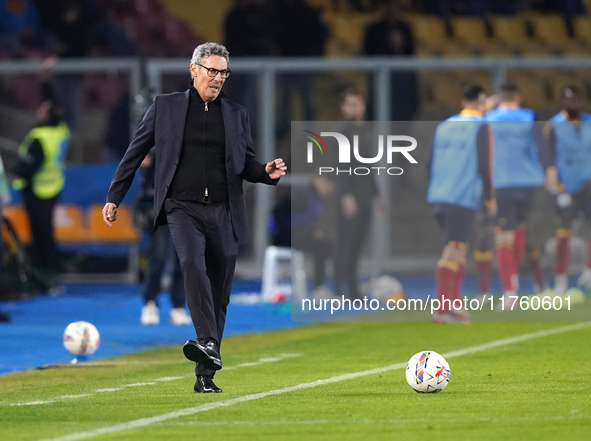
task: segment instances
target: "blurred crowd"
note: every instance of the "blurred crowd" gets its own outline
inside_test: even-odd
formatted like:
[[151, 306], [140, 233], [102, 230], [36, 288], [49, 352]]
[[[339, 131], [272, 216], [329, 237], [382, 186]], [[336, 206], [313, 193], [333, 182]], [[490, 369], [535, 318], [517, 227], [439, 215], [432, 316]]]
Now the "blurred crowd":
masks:
[[[405, 13], [417, 13], [443, 16], [458, 15], [517, 14], [527, 10], [543, 12], [558, 12], [570, 17], [586, 13], [584, 2], [580, 0], [416, 0], [333, 0], [322, 9], [305, 0], [234, 0], [223, 21], [223, 42], [233, 57], [281, 56], [286, 57], [324, 56], [331, 31], [326, 14], [342, 11], [369, 13], [373, 21], [367, 22], [358, 55], [377, 56], [414, 56], [416, 43], [413, 29], [405, 18]], [[0, 60], [97, 57], [130, 56], [167, 57], [187, 57], [204, 38], [198, 34], [199, 21], [189, 16], [183, 19], [168, 12], [162, 0], [0, 0]], [[58, 95], [66, 107], [68, 124], [76, 132], [80, 110], [108, 109], [110, 114], [103, 144], [108, 147], [101, 159], [116, 160], [120, 158], [128, 138], [129, 109], [128, 78], [97, 73], [75, 78], [60, 78], [57, 82]], [[285, 133], [292, 118], [292, 103], [297, 95], [303, 104], [300, 119], [315, 120], [318, 113], [313, 100], [315, 78], [313, 74], [283, 74], [279, 80], [278, 133]], [[34, 111], [42, 101], [41, 91], [33, 77], [25, 75], [20, 77], [1, 78], [0, 87], [0, 103], [30, 112]], [[392, 99], [391, 118], [397, 120], [412, 120], [419, 108], [417, 78], [413, 72], [400, 72], [392, 75]], [[248, 107], [252, 115], [256, 115], [256, 75], [237, 75], [228, 85], [227, 92], [232, 99]], [[373, 97], [370, 80], [366, 96]], [[179, 82], [175, 82], [171, 89], [177, 90]], [[369, 101], [369, 120], [373, 106]], [[395, 105], [404, 101], [405, 106]]]
[[0, 14], [0, 59], [38, 59], [53, 55], [64, 57], [87, 57], [140, 55], [163, 56], [185, 55], [201, 41], [192, 31], [186, 21], [166, 13], [159, 0], [51, 0], [2, 0], [2, 10]]

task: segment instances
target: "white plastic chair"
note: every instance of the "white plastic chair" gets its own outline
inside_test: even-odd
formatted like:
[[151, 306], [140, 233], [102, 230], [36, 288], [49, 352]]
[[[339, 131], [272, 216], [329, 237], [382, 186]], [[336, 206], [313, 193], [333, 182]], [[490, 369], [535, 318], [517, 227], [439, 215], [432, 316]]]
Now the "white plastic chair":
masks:
[[[262, 300], [269, 303], [273, 294], [277, 292], [282, 292], [296, 299], [302, 299], [307, 296], [306, 287], [306, 278], [303, 252], [285, 247], [268, 246], [265, 252], [262, 280]], [[282, 261], [288, 261], [291, 265], [291, 284], [280, 283], [280, 265]]]

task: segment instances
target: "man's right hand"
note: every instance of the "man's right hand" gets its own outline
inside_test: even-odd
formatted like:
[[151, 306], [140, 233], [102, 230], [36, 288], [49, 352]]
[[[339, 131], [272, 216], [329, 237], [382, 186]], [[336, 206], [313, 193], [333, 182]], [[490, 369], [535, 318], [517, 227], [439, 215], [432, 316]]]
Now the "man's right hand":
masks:
[[354, 196], [350, 194], [347, 194], [342, 197], [341, 201], [341, 205], [342, 211], [345, 217], [350, 218], [354, 217], [357, 213], [357, 202]]
[[557, 169], [554, 167], [550, 167], [546, 170], [545, 177], [545, 186], [546, 190], [550, 192], [551, 194], [556, 195], [559, 193], [559, 183]]
[[118, 212], [116, 211], [117, 207], [114, 203], [106, 203], [102, 211], [103, 219], [106, 224], [110, 227], [112, 228], [112, 226], [111, 222], [112, 222], [116, 221], [118, 216]]
[[490, 218], [495, 218], [498, 212], [498, 207], [496, 199], [494, 199], [486, 202], [486, 208], [487, 216]]

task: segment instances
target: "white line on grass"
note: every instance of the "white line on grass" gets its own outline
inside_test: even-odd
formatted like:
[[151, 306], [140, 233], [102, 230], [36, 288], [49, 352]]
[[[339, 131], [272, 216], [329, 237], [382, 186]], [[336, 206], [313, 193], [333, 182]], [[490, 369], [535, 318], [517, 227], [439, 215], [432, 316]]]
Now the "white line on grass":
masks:
[[[56, 397], [52, 399], [41, 401], [35, 401], [19, 403], [11, 403], [10, 406], [25, 406], [51, 404], [63, 400], [74, 399], [88, 397], [94, 394], [100, 393], [115, 392], [126, 388], [153, 385], [159, 382], [163, 382], [172, 381], [189, 377], [190, 375], [185, 376], [178, 376], [157, 378], [150, 382], [142, 382], [123, 385], [118, 387], [98, 389], [93, 391], [92, 393], [73, 395], [68, 395]], [[301, 356], [303, 354], [293, 354], [287, 353], [274, 357], [270, 357], [262, 358], [255, 362], [248, 362], [225, 368], [224, 371], [245, 367], [250, 367], [268, 363], [277, 362], [282, 360]]]
[[500, 422], [518, 422], [555, 420], [559, 421], [564, 420], [587, 420], [591, 419], [591, 415], [580, 415], [572, 414], [568, 415], [529, 417], [477, 417], [471, 418], [467, 417], [461, 418], [428, 418], [394, 419], [376, 419], [372, 420], [366, 419], [360, 420], [356, 419], [338, 420], [293, 420], [259, 421], [255, 420], [251, 421], [211, 421], [197, 420], [178, 422], [167, 422], [159, 424], [158, 426], [245, 426], [279, 425], [281, 426], [296, 425], [343, 424], [366, 424], [370, 425], [381, 424], [407, 424], [462, 423], [485, 422], [495, 423]]
[[[75, 441], [87, 439], [100, 435], [119, 432], [152, 425], [168, 420], [191, 415], [215, 409], [260, 399], [267, 397], [316, 387], [361, 377], [406, 368], [406, 362], [369, 370], [351, 373], [316, 381], [244, 396], [224, 401], [218, 401], [200, 405], [150, 417], [143, 418], [127, 422], [63, 436], [44, 441]], [[510, 345], [529, 340], [591, 327], [591, 321], [577, 324], [535, 332], [493, 341], [483, 344], [443, 354], [447, 358], [452, 358], [484, 351], [491, 349]]]
[[270, 357], [262, 358], [255, 362], [247, 362], [239, 364], [235, 366], [231, 366], [223, 369], [226, 371], [244, 367], [248, 367], [257, 366], [261, 364], [277, 362], [289, 358], [299, 357], [303, 354], [295, 353], [297, 354], [282, 354], [276, 357]]

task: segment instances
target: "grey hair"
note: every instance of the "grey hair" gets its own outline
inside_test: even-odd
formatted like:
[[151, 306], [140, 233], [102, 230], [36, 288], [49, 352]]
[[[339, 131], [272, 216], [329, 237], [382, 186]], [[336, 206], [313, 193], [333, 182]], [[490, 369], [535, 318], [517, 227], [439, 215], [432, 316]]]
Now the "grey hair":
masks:
[[[208, 57], [212, 55], [216, 56], [220, 56], [225, 58], [228, 63], [229, 61], [229, 53], [227, 49], [224, 45], [218, 43], [212, 42], [206, 42], [196, 47], [193, 53], [191, 60], [191, 64], [200, 64], [203, 59]], [[191, 77], [193, 80], [193, 74], [191, 70]]]

